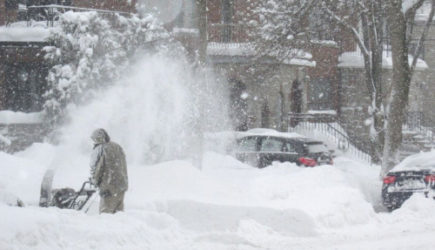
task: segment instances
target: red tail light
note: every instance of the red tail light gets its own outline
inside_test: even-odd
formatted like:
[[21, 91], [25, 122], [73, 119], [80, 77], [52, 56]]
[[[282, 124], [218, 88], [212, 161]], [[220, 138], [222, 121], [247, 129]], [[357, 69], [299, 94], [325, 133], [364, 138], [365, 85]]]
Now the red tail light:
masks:
[[300, 163], [306, 166], [308, 166], [313, 167], [317, 165], [317, 164], [316, 160], [309, 158], [302, 157], [298, 159]]
[[425, 178], [425, 182], [435, 182], [435, 175], [427, 175]]
[[384, 178], [383, 181], [384, 184], [391, 184], [395, 182], [396, 178], [395, 176], [388, 176]]

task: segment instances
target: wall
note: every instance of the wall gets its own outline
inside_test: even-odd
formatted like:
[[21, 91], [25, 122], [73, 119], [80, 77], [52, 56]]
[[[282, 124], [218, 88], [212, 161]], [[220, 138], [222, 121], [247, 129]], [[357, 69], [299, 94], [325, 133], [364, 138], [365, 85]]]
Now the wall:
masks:
[[[13, 21], [16, 19], [18, 10], [18, 1], [16, 1], [0, 0], [0, 26], [5, 25], [9, 22]], [[8, 1], [10, 3], [5, 3]]]

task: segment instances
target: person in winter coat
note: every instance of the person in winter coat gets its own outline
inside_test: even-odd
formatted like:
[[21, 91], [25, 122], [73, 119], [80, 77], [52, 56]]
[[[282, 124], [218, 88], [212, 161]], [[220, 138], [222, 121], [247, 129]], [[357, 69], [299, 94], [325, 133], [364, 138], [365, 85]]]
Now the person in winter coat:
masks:
[[128, 180], [126, 158], [123, 150], [121, 146], [114, 142], [110, 141], [110, 138], [107, 132], [103, 129], [97, 129], [92, 133], [91, 138], [94, 144], [90, 167], [91, 167], [91, 178], [94, 184], [98, 187], [100, 196], [100, 202], [99, 213], [114, 213], [118, 211], [123, 211], [124, 207], [124, 195], [128, 188]]

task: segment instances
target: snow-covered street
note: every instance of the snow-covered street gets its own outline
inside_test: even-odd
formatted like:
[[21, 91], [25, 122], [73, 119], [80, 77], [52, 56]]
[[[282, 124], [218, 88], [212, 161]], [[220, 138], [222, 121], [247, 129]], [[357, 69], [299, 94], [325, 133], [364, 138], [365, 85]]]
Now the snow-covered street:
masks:
[[[92, 209], [87, 213], [65, 209], [37, 207], [40, 181], [45, 170], [44, 161], [49, 161], [56, 149], [47, 145], [36, 145], [26, 151], [15, 156], [0, 153], [2, 175], [0, 181], [2, 192], [17, 195], [28, 205], [24, 208], [1, 205], [0, 249], [412, 249], [432, 249], [435, 242], [435, 220], [433, 216], [434, 202], [418, 196], [411, 198], [402, 208], [391, 213], [374, 211], [380, 199], [379, 167], [366, 166], [346, 158], [338, 158], [333, 166], [324, 166], [313, 168], [301, 168], [289, 163], [276, 164], [264, 169], [256, 169], [241, 163], [229, 156], [208, 152], [204, 160], [204, 168], [199, 170], [187, 161], [170, 161], [154, 165], [133, 165], [129, 167], [130, 187], [126, 199], [126, 212], [110, 215], [97, 215], [98, 201], [94, 200]], [[79, 189], [81, 178], [70, 178], [71, 187]], [[35, 148], [44, 149], [39, 151], [40, 159], [36, 158]]]

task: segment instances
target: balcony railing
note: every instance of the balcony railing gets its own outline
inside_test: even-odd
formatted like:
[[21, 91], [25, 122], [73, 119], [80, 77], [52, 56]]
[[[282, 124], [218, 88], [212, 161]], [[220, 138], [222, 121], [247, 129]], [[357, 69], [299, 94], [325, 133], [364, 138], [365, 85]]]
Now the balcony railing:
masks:
[[342, 152], [358, 159], [366, 163], [372, 164], [372, 159], [370, 155], [370, 150], [367, 146], [368, 144], [356, 138], [349, 137], [344, 129], [340, 125], [335, 114], [330, 114], [324, 113], [314, 114], [306, 113], [308, 114], [290, 113], [289, 116], [289, 123], [288, 132], [296, 132], [308, 136], [317, 138], [324, 141]]

